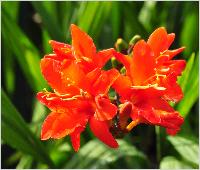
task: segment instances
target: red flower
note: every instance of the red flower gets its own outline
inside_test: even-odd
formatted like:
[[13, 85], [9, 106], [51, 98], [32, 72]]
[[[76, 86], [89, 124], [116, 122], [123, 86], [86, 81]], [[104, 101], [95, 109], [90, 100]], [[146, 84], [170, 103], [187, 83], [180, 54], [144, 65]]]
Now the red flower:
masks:
[[122, 63], [123, 63], [126, 69], [126, 75], [121, 75], [114, 84], [113, 86], [120, 95], [122, 103], [130, 101], [132, 106], [132, 111], [130, 115], [132, 119], [132, 123], [127, 126], [127, 129], [130, 130], [135, 126], [140, 123], [145, 123], [163, 126], [163, 127], [167, 128], [167, 132], [172, 135], [176, 134], [180, 127], [183, 122], [183, 118], [175, 111], [170, 106], [167, 101], [171, 101], [176, 102], [180, 100], [183, 96], [182, 90], [176, 82], [177, 78], [181, 73], [185, 66], [185, 60], [171, 60], [174, 56], [183, 51], [184, 47], [174, 50], [168, 50], [169, 47], [174, 40], [175, 34], [167, 34], [166, 30], [161, 27], [154, 31], [149, 38], [146, 44], [145, 40], [141, 40], [134, 45], [133, 51], [132, 58], [124, 55], [120, 53], [114, 52], [115, 56]]
[[111, 103], [107, 95], [109, 89], [113, 82], [118, 78], [119, 74], [117, 70], [113, 69], [106, 71], [100, 70], [111, 56], [112, 58], [113, 49], [104, 50], [97, 53], [96, 48], [91, 38], [87, 34], [82, 31], [76, 25], [71, 25], [72, 46], [54, 41], [50, 41], [55, 54], [46, 55], [41, 61], [41, 69], [45, 78], [54, 91], [54, 93], [48, 92], [39, 92], [36, 97], [51, 110], [51, 113], [48, 115], [43, 124], [41, 134], [41, 139], [46, 140], [50, 138], [58, 139], [70, 134], [72, 144], [75, 151], [78, 151], [80, 144], [80, 134], [85, 128], [88, 121], [90, 125], [90, 128], [96, 137], [97, 137], [107, 145], [114, 148], [118, 147], [118, 144], [109, 131], [108, 121], [112, 119], [117, 113], [117, 107]]

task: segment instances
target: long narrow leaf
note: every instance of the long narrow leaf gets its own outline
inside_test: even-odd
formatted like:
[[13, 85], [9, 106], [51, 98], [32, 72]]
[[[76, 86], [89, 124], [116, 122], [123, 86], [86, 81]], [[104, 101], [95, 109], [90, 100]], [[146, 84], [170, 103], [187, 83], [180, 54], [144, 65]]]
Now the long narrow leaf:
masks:
[[[194, 61], [193, 56], [191, 56], [191, 57], [186, 68], [180, 81], [184, 91], [184, 97], [180, 103], [178, 103], [177, 107], [176, 105], [176, 109], [180, 112], [183, 117], [186, 117], [192, 107], [197, 100], [198, 99], [199, 91], [198, 92], [199, 82], [198, 72], [199, 58], [197, 54]], [[193, 63], [195, 64], [192, 64]]]
[[26, 123], [12, 104], [2, 89], [1, 91], [2, 112], [2, 126], [1, 124], [2, 130], [2, 139], [8, 144], [14, 148], [28, 154], [33, 156], [35, 159], [43, 162], [47, 164], [51, 167], [53, 167], [54, 166], [46, 150], [42, 144], [36, 137], [29, 129]]
[[40, 71], [40, 59], [39, 57], [40, 55], [37, 49], [28, 38], [20, 29], [18, 25], [12, 20], [6, 10], [5, 11], [3, 7], [2, 14], [5, 17], [2, 17], [2, 33], [4, 41], [8, 44], [9, 44], [8, 48], [15, 54], [17, 60], [20, 65], [20, 66], [30, 85], [34, 91], [38, 91], [42, 89], [42, 88], [46, 86], [46, 83]]
[[48, 31], [51, 37], [56, 40], [60, 41], [64, 41], [64, 36], [61, 30], [60, 26], [61, 26], [58, 21], [57, 13], [56, 8], [56, 2], [32, 2], [33, 5], [36, 10], [40, 15], [42, 19], [42, 24], [43, 22], [44, 26]]

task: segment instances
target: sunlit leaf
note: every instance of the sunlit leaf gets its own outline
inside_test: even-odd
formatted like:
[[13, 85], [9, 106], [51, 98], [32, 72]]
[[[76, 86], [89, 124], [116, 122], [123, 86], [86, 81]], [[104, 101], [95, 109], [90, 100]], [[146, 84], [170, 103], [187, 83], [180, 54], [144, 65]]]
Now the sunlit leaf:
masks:
[[175, 157], [171, 156], [168, 156], [164, 157], [161, 161], [160, 165], [160, 169], [190, 169], [194, 168], [192, 166], [188, 164], [183, 161], [177, 160]]
[[104, 168], [108, 166], [109, 164], [113, 163], [121, 158], [126, 157], [131, 157], [133, 162], [136, 159], [138, 164], [135, 164], [135, 168], [140, 167], [146, 167], [145, 163], [147, 159], [143, 153], [135, 148], [135, 147], [129, 144], [122, 140], [118, 140], [120, 147], [117, 149], [111, 149], [106, 146], [102, 143], [96, 140], [92, 140], [82, 147], [80, 150], [71, 160], [66, 166], [65, 168]]
[[146, 30], [150, 31], [152, 30], [152, 26], [151, 22], [153, 15], [154, 9], [155, 11], [156, 1], [147, 1], [145, 2], [144, 3], [144, 4], [139, 14], [139, 20], [146, 29]]
[[167, 138], [171, 143], [177, 151], [183, 158], [189, 162], [193, 163], [194, 165], [198, 166], [199, 162], [199, 149], [197, 141], [194, 139], [184, 137], [180, 136], [168, 136]]
[[33, 161], [33, 158], [31, 156], [27, 155], [23, 155], [20, 160], [16, 167], [16, 169], [30, 169]]

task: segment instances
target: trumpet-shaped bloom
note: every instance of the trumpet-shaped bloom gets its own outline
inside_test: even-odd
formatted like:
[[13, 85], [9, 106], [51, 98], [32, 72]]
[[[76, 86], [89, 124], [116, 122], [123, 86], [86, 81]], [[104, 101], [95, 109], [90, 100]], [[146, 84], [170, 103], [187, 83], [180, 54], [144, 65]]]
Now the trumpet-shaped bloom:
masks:
[[185, 60], [171, 60], [174, 56], [183, 51], [184, 47], [174, 50], [167, 50], [175, 38], [175, 34], [167, 34], [166, 30], [162, 27], [154, 31], [149, 38], [147, 42], [143, 40], [138, 41], [133, 48], [132, 57], [127, 56], [117, 52], [114, 52], [116, 58], [125, 66], [126, 70], [126, 75], [121, 75], [115, 82], [113, 86], [120, 95], [122, 102], [131, 102], [132, 110], [130, 115], [133, 121], [127, 126], [127, 129], [130, 130], [135, 126], [140, 123], [145, 123], [163, 126], [163, 127], [167, 128], [167, 133], [172, 135], [176, 134], [180, 127], [183, 122], [183, 118], [169, 105], [167, 101], [171, 101], [176, 102], [180, 100], [183, 96], [182, 90], [176, 82], [177, 78], [181, 73], [185, 66]]
[[54, 91], [55, 92], [50, 92], [46, 91], [37, 93], [37, 97], [40, 102], [47, 106], [51, 111], [45, 120], [42, 126], [41, 137], [42, 140], [46, 140], [50, 138], [58, 139], [67, 136], [65, 135], [70, 135], [71, 140], [74, 150], [78, 151], [80, 144], [80, 134], [85, 128], [87, 123], [89, 123], [91, 129], [95, 136], [109, 146], [115, 148], [119, 146], [109, 131], [108, 121], [112, 119], [117, 114], [117, 106], [111, 103], [107, 94], [110, 87], [119, 76], [118, 70], [113, 69], [106, 71], [100, 70], [111, 57], [114, 49], [110, 49], [96, 52], [96, 48], [91, 38], [87, 34], [82, 31], [75, 25], [71, 25], [72, 46], [70, 45], [54, 41], [49, 41], [53, 49], [54, 53], [45, 56], [41, 61], [41, 70], [43, 75]]

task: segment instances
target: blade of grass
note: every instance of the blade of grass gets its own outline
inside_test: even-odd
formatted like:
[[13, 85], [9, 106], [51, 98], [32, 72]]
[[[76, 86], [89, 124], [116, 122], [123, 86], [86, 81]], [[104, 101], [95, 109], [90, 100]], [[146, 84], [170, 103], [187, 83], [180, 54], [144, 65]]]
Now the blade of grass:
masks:
[[36, 159], [36, 160], [41, 161], [45, 163], [50, 167], [54, 167], [54, 165], [49, 156], [46, 150], [42, 144], [30, 130], [27, 125], [26, 123], [12, 104], [9, 99], [6, 95], [2, 89], [1, 92], [2, 112], [2, 139], [9, 145], [14, 148], [30, 155]]

